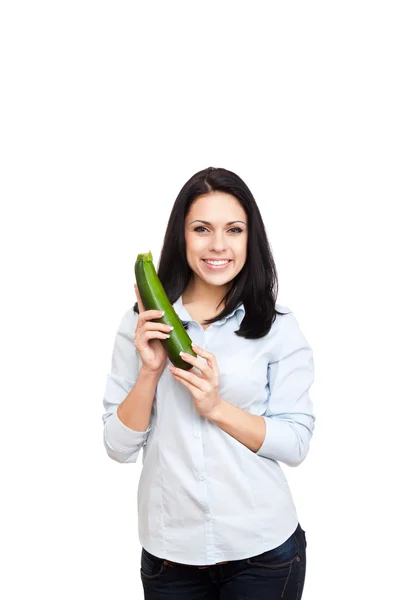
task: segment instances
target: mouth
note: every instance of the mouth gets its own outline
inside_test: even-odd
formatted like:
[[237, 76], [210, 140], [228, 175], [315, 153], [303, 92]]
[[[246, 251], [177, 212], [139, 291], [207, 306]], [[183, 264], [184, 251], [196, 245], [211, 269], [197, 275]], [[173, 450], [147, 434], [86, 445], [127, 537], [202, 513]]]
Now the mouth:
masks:
[[208, 269], [216, 271], [224, 270], [225, 269], [229, 266], [232, 261], [231, 259], [227, 260], [211, 260], [209, 261], [205, 259], [202, 259], [202, 261]]

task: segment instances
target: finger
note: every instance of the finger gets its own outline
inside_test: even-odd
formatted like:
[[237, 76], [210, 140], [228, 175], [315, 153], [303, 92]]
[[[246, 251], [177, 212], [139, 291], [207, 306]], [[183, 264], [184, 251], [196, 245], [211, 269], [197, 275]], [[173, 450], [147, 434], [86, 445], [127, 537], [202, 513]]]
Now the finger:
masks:
[[210, 362], [212, 367], [216, 367], [217, 363], [215, 355], [201, 348], [195, 344], [192, 344], [192, 347], [195, 352], [200, 356]]
[[159, 321], [163, 315], [162, 311], [154, 310], [149, 310], [139, 314], [137, 325], [137, 330], [141, 329], [145, 330], [149, 330], [150, 327], [150, 323], [157, 319], [157, 323], [155, 323], [156, 329], [160, 330], [160, 324], [162, 329], [165, 326]]
[[164, 340], [169, 338], [170, 336], [169, 334], [158, 331], [146, 331], [148, 332], [141, 333], [137, 333], [134, 337], [134, 344], [141, 347], [144, 342], [146, 346], [148, 342], [153, 339], [157, 339]]
[[189, 363], [198, 369], [204, 374], [212, 372], [211, 371], [211, 369], [208, 364], [201, 360], [189, 354], [184, 352], [180, 352], [180, 357], [181, 355], [182, 359]]
[[148, 341], [152, 339], [166, 339], [170, 338], [170, 334], [158, 331], [148, 331], [141, 334], [141, 339], [142, 339], [147, 342]]
[[196, 375], [192, 372], [177, 368], [172, 369], [170, 366], [169, 368], [173, 375], [182, 379], [194, 386], [202, 391], [206, 391], [206, 385], [205, 380]]
[[[169, 333], [175, 328], [172, 326], [168, 325], [161, 322], [156, 322], [149, 320], [148, 320], [143, 323], [143, 331], [155, 330]], [[156, 318], [159, 318], [159, 315], [157, 315]]]

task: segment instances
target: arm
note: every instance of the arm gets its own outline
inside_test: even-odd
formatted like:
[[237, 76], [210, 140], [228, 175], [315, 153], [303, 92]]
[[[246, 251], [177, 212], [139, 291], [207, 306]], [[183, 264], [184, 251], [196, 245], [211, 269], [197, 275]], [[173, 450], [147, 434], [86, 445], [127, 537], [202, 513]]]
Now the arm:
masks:
[[263, 416], [252, 415], [222, 400], [209, 419], [260, 456], [283, 462], [290, 466], [298, 466], [306, 457], [313, 432], [315, 420], [312, 403], [309, 397], [308, 391], [314, 379], [313, 353], [301, 332], [294, 315], [290, 313], [282, 318], [277, 346], [277, 352], [268, 366], [268, 377], [266, 410]]
[[133, 337], [138, 316], [133, 310], [129, 309], [122, 319], [116, 335], [112, 358], [111, 372], [107, 378], [103, 403], [106, 411], [103, 415], [104, 430], [103, 439], [107, 455], [118, 462], [136, 462], [141, 448], [145, 445], [151, 428], [150, 424], [152, 407], [158, 381], [160, 374], [150, 374], [140, 366], [140, 359], [135, 347]]
[[221, 398], [217, 409], [209, 415], [208, 419], [254, 452], [257, 452], [261, 446], [265, 438], [266, 428], [266, 423], [262, 416], [253, 415], [225, 401]]
[[157, 385], [160, 375], [148, 372], [142, 367], [139, 372], [139, 376], [137, 381], [123, 402], [117, 407], [117, 415], [119, 419], [127, 428], [140, 432], [146, 432], [149, 428], [150, 418], [153, 401], [155, 394]]

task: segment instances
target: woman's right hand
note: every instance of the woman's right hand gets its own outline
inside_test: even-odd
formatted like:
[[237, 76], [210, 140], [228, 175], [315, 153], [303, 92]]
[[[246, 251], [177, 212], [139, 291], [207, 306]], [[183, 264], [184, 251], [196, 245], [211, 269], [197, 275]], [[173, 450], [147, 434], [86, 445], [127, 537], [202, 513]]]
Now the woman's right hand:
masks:
[[165, 366], [167, 359], [167, 353], [160, 340], [167, 339], [172, 327], [159, 322], [154, 322], [151, 320], [161, 318], [163, 312], [155, 310], [145, 310], [139, 291], [136, 284], [134, 284], [139, 310], [139, 315], [137, 325], [134, 336], [134, 343], [142, 362], [143, 368], [153, 373], [161, 373]]

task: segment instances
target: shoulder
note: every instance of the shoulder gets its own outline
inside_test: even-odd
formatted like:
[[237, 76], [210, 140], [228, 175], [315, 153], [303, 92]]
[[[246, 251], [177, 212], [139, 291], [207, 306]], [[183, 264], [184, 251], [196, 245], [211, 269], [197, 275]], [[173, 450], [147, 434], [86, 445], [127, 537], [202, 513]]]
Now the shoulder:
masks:
[[123, 314], [120, 320], [115, 339], [112, 357], [112, 364], [111, 369], [113, 374], [118, 375], [120, 379], [123, 379], [130, 382], [136, 382], [138, 375], [138, 371], [141, 363], [134, 342], [135, 332], [138, 318], [138, 314], [133, 311], [133, 307], [129, 307]]
[[276, 304], [275, 307], [281, 314], [277, 314], [274, 324], [274, 329], [277, 354], [287, 354], [301, 348], [309, 348], [309, 345], [301, 329], [298, 321], [292, 310], [288, 307], [280, 304]]
[[133, 340], [134, 331], [135, 331], [138, 319], [138, 313], [134, 312], [133, 307], [130, 307], [124, 312], [119, 324], [118, 330], [118, 334], [128, 337], [131, 337]]
[[273, 325], [275, 332], [277, 332], [283, 328], [287, 328], [292, 322], [294, 317], [292, 310], [288, 306], [281, 304], [275, 303], [275, 310], [278, 311], [275, 315], [275, 319]]

